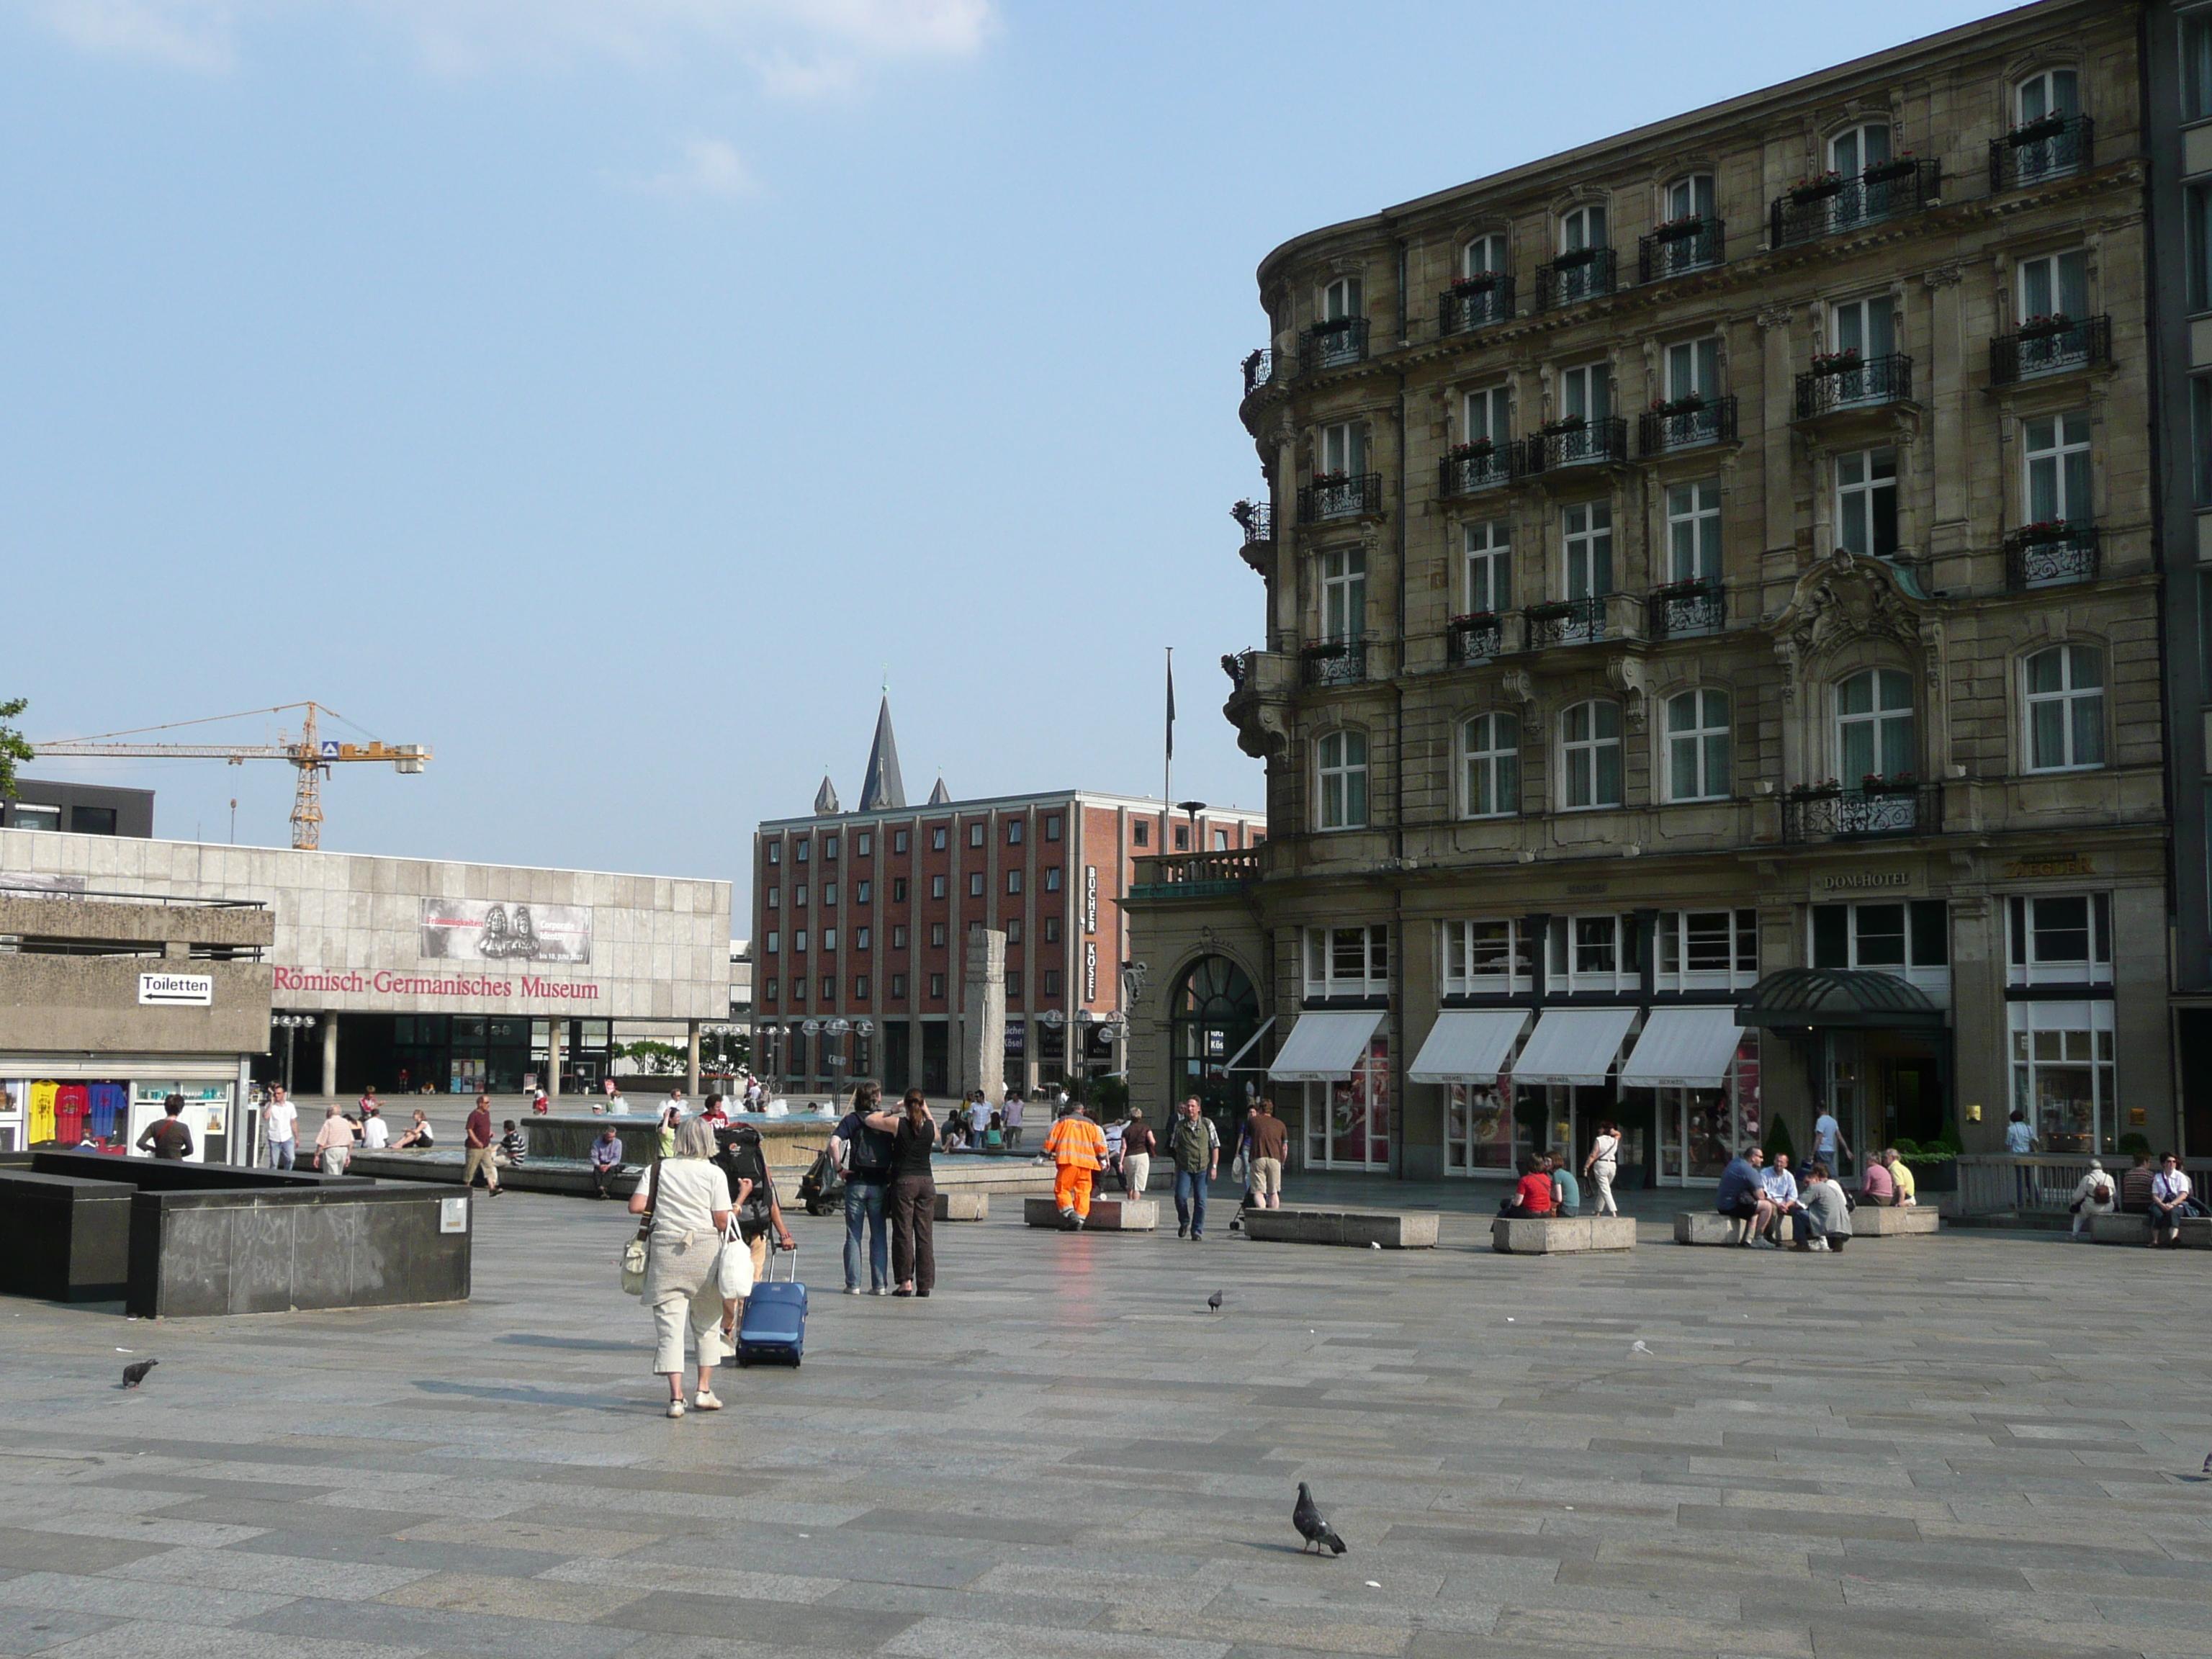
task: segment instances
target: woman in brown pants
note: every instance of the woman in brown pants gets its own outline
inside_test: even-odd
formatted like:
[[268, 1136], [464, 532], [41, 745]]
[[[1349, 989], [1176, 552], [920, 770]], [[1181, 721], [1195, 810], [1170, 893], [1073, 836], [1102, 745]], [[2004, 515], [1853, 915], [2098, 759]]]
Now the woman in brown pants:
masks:
[[895, 1297], [928, 1297], [934, 1286], [933, 1224], [936, 1193], [932, 1171], [932, 1156], [939, 1129], [920, 1089], [909, 1089], [903, 1098], [902, 1115], [895, 1130], [890, 1182], [887, 1204], [890, 1227]]

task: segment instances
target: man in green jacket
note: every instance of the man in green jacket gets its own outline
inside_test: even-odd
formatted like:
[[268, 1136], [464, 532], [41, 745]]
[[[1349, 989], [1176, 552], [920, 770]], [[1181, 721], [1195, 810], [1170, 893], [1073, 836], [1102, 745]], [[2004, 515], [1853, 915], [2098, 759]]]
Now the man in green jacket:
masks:
[[1168, 1151], [1175, 1169], [1175, 1197], [1179, 1222], [1178, 1238], [1202, 1239], [1208, 1182], [1217, 1172], [1220, 1142], [1213, 1125], [1203, 1116], [1197, 1097], [1186, 1097], [1170, 1133]]

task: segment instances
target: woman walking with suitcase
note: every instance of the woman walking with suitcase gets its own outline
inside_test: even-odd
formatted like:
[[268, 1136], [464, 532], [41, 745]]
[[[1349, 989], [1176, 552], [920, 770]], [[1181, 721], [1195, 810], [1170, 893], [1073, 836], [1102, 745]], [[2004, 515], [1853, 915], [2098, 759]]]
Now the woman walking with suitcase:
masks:
[[927, 1297], [934, 1286], [933, 1224], [936, 1196], [931, 1157], [939, 1130], [921, 1089], [910, 1089], [903, 1097], [902, 1112], [893, 1136], [892, 1175], [888, 1203], [890, 1216], [894, 1297]]
[[642, 1296], [653, 1317], [657, 1340], [653, 1370], [666, 1378], [670, 1395], [667, 1415], [673, 1419], [684, 1416], [684, 1329], [690, 1328], [698, 1370], [695, 1408], [718, 1412], [722, 1405], [713, 1391], [713, 1372], [726, 1354], [721, 1340], [722, 1295], [719, 1263], [734, 1207], [726, 1176], [712, 1160], [716, 1149], [713, 1129], [702, 1118], [693, 1118], [675, 1129], [673, 1155], [661, 1159], [629, 1200], [630, 1213], [651, 1217]]

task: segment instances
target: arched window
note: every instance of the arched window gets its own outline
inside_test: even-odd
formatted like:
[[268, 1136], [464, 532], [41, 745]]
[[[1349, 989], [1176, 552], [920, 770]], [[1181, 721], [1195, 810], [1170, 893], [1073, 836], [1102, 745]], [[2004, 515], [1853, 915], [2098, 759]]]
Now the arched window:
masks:
[[1724, 691], [1703, 688], [1684, 692], [1670, 699], [1667, 705], [1667, 738], [1668, 755], [1668, 799], [1678, 802], [1727, 798], [1730, 793], [1730, 739], [1729, 700]]
[[1504, 233], [1491, 233], [1474, 237], [1465, 245], [1462, 252], [1462, 276], [1468, 277], [1507, 271], [1509, 268], [1508, 239]]
[[1560, 221], [1559, 248], [1560, 252], [1570, 252], [1589, 248], [1601, 248], [1607, 246], [1607, 212], [1604, 204], [1593, 203], [1575, 208], [1563, 216]]
[[2028, 770], [2038, 772], [2095, 769], [2104, 763], [2104, 684], [2102, 652], [2093, 647], [2072, 645], [2051, 647], [2027, 658], [2026, 664], [2026, 723], [2028, 742]]
[[2051, 117], [2069, 118], [2079, 113], [2078, 72], [2071, 69], [2054, 69], [2042, 71], [2020, 82], [2016, 90], [2016, 121], [2022, 127]]
[[1324, 292], [1323, 320], [1334, 322], [1358, 318], [1363, 314], [1363, 282], [1358, 275], [1337, 277], [1328, 284]]
[[1462, 814], [1469, 817], [1506, 816], [1517, 812], [1519, 803], [1519, 720], [1509, 712], [1480, 714], [1465, 722], [1462, 728]]
[[1663, 191], [1659, 228], [1645, 245], [1650, 255], [1646, 278], [1697, 269], [1718, 262], [1722, 254], [1712, 174], [1700, 173], [1684, 176], [1670, 183]]
[[1830, 168], [1850, 180], [1868, 171], [1892, 160], [1892, 128], [1887, 122], [1863, 124], [1835, 135], [1829, 142]]
[[1663, 219], [1671, 223], [1687, 219], [1710, 219], [1715, 213], [1714, 178], [1709, 173], [1693, 173], [1675, 180], [1667, 187]]
[[1328, 732], [1316, 744], [1319, 825], [1323, 830], [1364, 827], [1367, 820], [1367, 757], [1365, 736], [1358, 731]]
[[[1260, 1057], [1246, 1052], [1260, 1026], [1260, 999], [1252, 981], [1236, 963], [1224, 956], [1202, 956], [1187, 970], [1169, 1000], [1176, 1074], [1172, 1084], [1177, 1101], [1196, 1092], [1210, 1105], [1232, 1105], [1240, 1091], [1234, 1086], [1237, 1076], [1259, 1074], [1250, 1070]], [[1226, 1071], [1232, 1062], [1241, 1068], [1236, 1075]]]
[[1620, 806], [1622, 801], [1622, 768], [1620, 707], [1608, 702], [1593, 701], [1569, 707], [1561, 715], [1561, 805], [1569, 810]]
[[1869, 778], [1890, 780], [1917, 775], [1917, 757], [1911, 678], [1894, 669], [1866, 670], [1844, 680], [1838, 689], [1838, 744], [1839, 779], [1844, 787], [1856, 787]]

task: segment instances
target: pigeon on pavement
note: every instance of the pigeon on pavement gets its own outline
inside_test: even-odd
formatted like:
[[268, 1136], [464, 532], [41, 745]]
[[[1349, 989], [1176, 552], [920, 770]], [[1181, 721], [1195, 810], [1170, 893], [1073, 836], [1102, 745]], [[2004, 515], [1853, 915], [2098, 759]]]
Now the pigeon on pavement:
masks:
[[1338, 1555], [1346, 1553], [1346, 1546], [1315, 1505], [1307, 1483], [1301, 1481], [1298, 1486], [1298, 1496], [1293, 1510], [1293, 1523], [1305, 1542], [1305, 1549], [1316, 1549], [1325, 1546]]
[[123, 1388], [134, 1389], [139, 1386], [153, 1368], [160, 1362], [156, 1359], [137, 1361], [125, 1367], [123, 1373]]
[[1211, 1310], [1216, 1313], [1220, 1312], [1224, 1301], [1224, 1293], [1218, 1290], [1207, 1298], [1206, 1304]]

